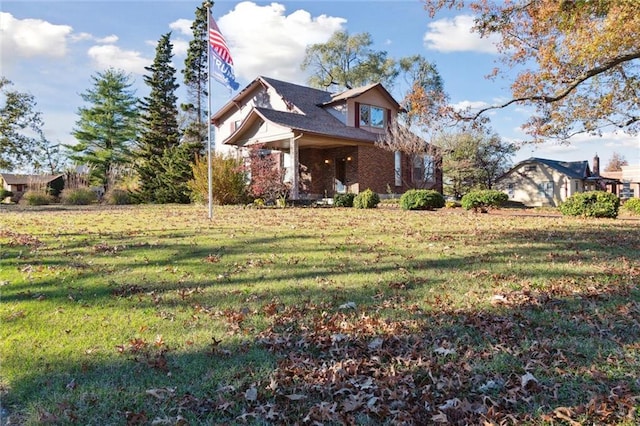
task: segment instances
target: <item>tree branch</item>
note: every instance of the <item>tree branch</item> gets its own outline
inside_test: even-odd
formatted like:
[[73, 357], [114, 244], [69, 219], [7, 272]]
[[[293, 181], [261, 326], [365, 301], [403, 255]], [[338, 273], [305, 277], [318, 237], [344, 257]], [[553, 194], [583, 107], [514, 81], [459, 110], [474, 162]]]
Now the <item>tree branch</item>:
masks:
[[[571, 82], [565, 89], [553, 96], [544, 95], [528, 96], [512, 99], [500, 105], [495, 105], [480, 109], [474, 114], [467, 117], [460, 115], [460, 119], [471, 121], [478, 119], [481, 115], [490, 110], [501, 109], [506, 107], [514, 103], [518, 103], [528, 101], [541, 101], [548, 104], [562, 100], [577, 88], [580, 84], [593, 77], [603, 73], [622, 63], [636, 59], [640, 59], [640, 51], [632, 52], [631, 53], [614, 58], [610, 61], [605, 63], [598, 67], [592, 68]], [[633, 118], [627, 125], [631, 124], [639, 119]]]

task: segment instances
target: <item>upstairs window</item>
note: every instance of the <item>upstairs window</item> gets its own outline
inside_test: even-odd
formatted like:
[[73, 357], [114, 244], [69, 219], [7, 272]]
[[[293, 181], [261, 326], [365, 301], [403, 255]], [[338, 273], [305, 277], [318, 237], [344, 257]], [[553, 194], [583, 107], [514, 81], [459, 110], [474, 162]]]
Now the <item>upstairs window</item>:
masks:
[[373, 106], [364, 104], [359, 105], [359, 123], [360, 127], [364, 127], [385, 128], [385, 109], [383, 108]]

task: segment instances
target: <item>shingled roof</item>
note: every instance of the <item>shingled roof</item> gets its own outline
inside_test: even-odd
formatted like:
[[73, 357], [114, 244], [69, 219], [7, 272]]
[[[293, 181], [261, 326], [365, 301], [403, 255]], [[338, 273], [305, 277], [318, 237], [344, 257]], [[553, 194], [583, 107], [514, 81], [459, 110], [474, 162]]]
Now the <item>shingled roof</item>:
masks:
[[40, 184], [46, 184], [64, 175], [61, 174], [51, 175], [36, 175], [22, 174], [0, 173], [0, 175], [6, 184], [11, 185], [17, 185]]
[[519, 163], [520, 164], [535, 162], [544, 164], [573, 179], [584, 179], [590, 177], [591, 173], [588, 161], [578, 161], [568, 162], [532, 157]]

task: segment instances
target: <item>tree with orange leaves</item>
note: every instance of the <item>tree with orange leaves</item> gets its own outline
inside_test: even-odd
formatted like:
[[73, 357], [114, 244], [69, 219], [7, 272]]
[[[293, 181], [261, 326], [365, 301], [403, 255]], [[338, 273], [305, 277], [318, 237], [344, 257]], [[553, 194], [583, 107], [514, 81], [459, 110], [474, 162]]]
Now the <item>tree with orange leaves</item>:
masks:
[[638, 66], [640, 57], [640, 0], [521, 0], [503, 1], [481, 0], [423, 0], [432, 19], [441, 9], [469, 7], [476, 15], [474, 31], [485, 37], [495, 34], [500, 36], [498, 47], [504, 69], [497, 68], [490, 78], [508, 70], [522, 68], [511, 85], [512, 99], [502, 104], [488, 107], [475, 112], [467, 111], [457, 118], [476, 120], [489, 110], [506, 107], [515, 104], [533, 106], [537, 113], [522, 126], [536, 141], [549, 138], [565, 140], [578, 133], [600, 134], [604, 129], [619, 129], [632, 135], [640, 132], [640, 70]]

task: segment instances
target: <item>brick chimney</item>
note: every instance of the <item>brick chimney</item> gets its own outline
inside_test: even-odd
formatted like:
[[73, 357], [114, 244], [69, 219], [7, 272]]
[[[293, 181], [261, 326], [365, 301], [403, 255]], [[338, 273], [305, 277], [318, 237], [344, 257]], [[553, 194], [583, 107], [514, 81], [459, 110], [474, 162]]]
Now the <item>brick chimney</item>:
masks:
[[592, 171], [592, 175], [595, 176], [600, 176], [600, 170], [599, 165], [600, 167], [600, 161], [599, 157], [596, 153], [593, 159]]

